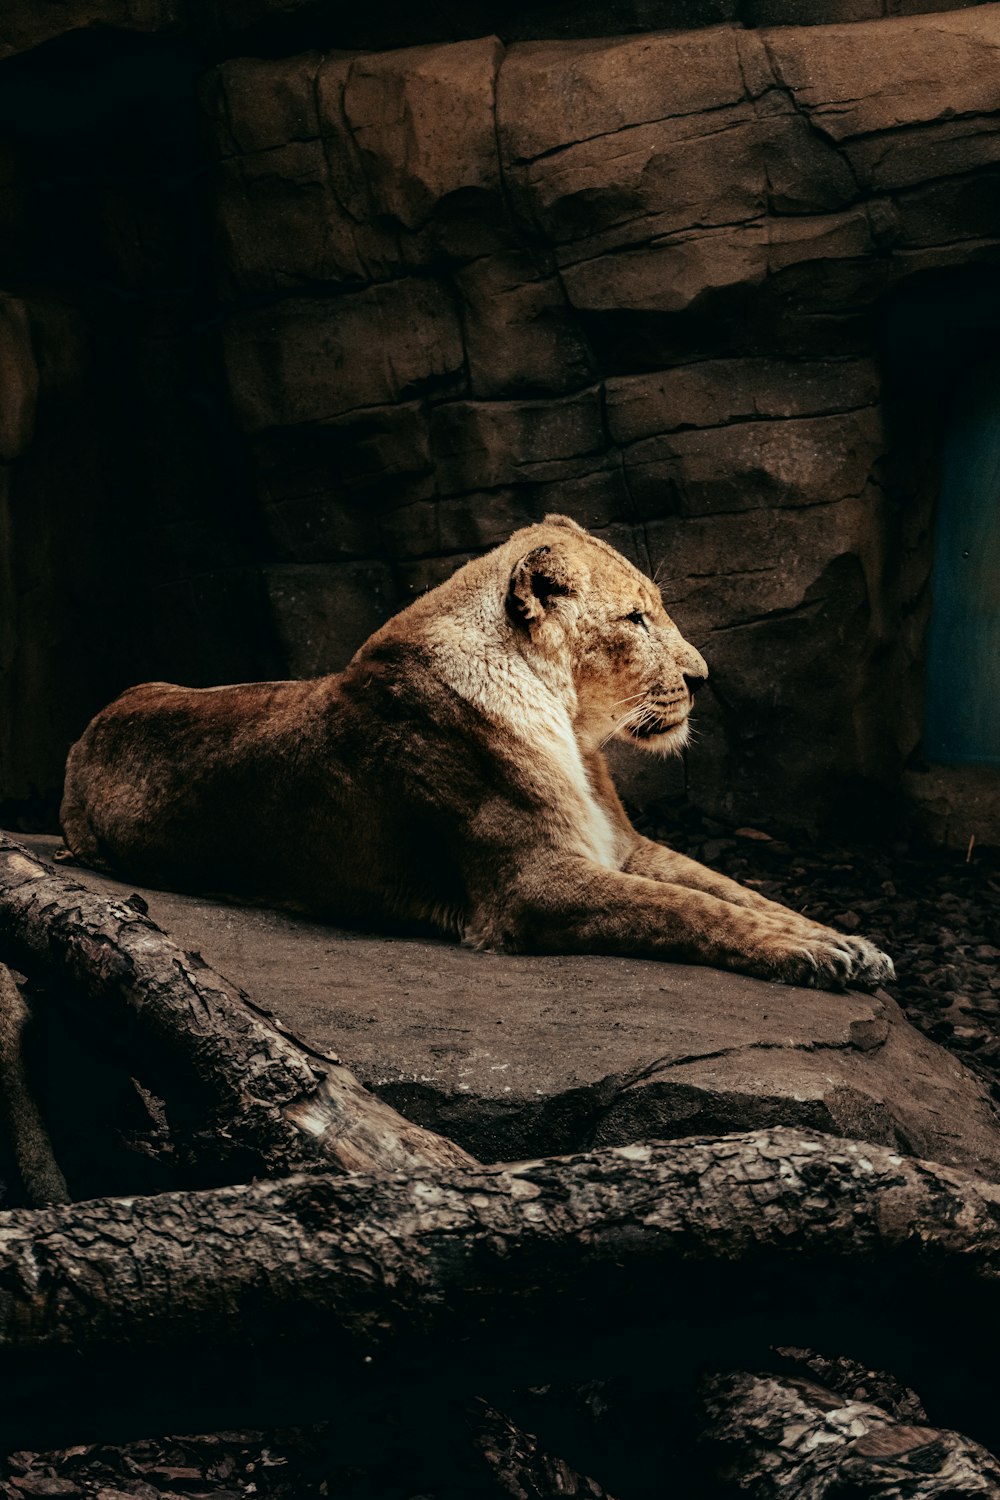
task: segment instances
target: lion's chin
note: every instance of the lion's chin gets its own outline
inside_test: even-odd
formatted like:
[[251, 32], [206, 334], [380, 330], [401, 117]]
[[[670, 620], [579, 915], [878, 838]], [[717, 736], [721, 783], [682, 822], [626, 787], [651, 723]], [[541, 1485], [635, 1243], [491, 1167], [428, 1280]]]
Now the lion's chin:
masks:
[[680, 721], [661, 729], [645, 727], [643, 732], [637, 733], [629, 729], [623, 730], [620, 737], [637, 748], [661, 756], [679, 755], [688, 743], [690, 735], [690, 723], [687, 715]]

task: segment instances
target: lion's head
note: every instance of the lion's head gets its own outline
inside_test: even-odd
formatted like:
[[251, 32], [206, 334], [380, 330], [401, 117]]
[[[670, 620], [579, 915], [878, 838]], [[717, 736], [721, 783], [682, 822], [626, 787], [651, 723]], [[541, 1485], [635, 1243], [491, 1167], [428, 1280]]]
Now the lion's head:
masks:
[[704, 659], [681, 635], [665, 609], [657, 586], [611, 546], [587, 533], [569, 518], [552, 514], [540, 525], [517, 534], [510, 543], [517, 558], [510, 573], [506, 611], [532, 650], [571, 677], [575, 696], [574, 717], [576, 731], [585, 743], [600, 744], [615, 736], [655, 753], [678, 753], [687, 742], [692, 698], [709, 674]]

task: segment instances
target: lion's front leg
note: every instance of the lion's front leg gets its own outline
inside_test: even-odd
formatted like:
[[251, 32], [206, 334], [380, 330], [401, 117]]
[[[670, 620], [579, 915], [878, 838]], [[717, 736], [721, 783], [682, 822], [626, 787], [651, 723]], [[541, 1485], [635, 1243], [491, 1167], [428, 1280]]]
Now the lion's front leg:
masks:
[[852, 982], [864, 986], [882, 984], [896, 978], [892, 960], [867, 939], [841, 934], [798, 913], [681, 854], [651, 840], [642, 837], [624, 865], [624, 871], [710, 894], [730, 904], [766, 914], [783, 923], [790, 936], [813, 937], [819, 935], [851, 952], [854, 964]]
[[578, 856], [554, 856], [534, 863], [529, 874], [522, 873], [506, 896], [505, 909], [496, 927], [496, 916], [478, 928], [485, 941], [529, 951], [594, 952], [661, 958], [710, 965], [788, 983], [840, 989], [851, 983], [867, 982], [849, 942], [828, 929], [789, 926], [779, 906], [778, 915], [725, 901], [710, 893], [624, 871], [613, 871]]

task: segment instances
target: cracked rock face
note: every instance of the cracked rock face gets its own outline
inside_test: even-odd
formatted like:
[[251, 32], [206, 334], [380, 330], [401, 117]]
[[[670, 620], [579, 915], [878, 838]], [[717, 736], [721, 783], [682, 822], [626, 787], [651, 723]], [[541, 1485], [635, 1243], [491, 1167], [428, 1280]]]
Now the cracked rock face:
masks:
[[880, 806], [919, 741], [940, 417], [996, 321], [993, 267], [1000, 253], [1000, 134], [996, 98], [1000, 4], [944, 0], [563, 0], [345, 8], [303, 0], [65, 0], [57, 6], [10, 0], [0, 26], [0, 59], [11, 85], [0, 166], [1, 298], [0, 528], [10, 587], [0, 591], [0, 804], [33, 827], [52, 826], [66, 749], [103, 702], [143, 678], [208, 684], [338, 670], [379, 623], [474, 554], [552, 510], [568, 513], [660, 579], [671, 612], [711, 666], [686, 766], [619, 754], [625, 791], [644, 802], [683, 786], [701, 809], [727, 822], [813, 824], [844, 814], [845, 787], [873, 786]]
[[[798, 990], [705, 968], [600, 957], [514, 957], [475, 953], [449, 943], [352, 934], [271, 913], [145, 890], [150, 916], [184, 947], [196, 951], [321, 1053], [334, 1052], [372, 1089], [410, 1118], [450, 1136], [483, 1160], [509, 1160], [631, 1141], [795, 1124], [888, 1146], [1000, 1179], [1000, 1132], [986, 1086], [956, 1059], [911, 1027], [889, 997]], [[128, 894], [132, 888], [75, 867], [72, 876], [91, 889]], [[37, 836], [23, 841], [47, 859], [60, 841]]]
[[[511, 529], [555, 508], [573, 515], [659, 577], [682, 629], [703, 648], [712, 672], [687, 783], [703, 807], [721, 816], [811, 819], [830, 810], [843, 777], [891, 778], [913, 744], [910, 669], [919, 645], [902, 627], [927, 576], [920, 566], [896, 589], [883, 470], [887, 447], [874, 335], [883, 296], [917, 271], [954, 272], [997, 253], [995, 70], [1000, 51], [1000, 4], [880, 20], [882, 5], [841, 5], [827, 18], [856, 24], [767, 27], [807, 17], [758, 4], [755, 31], [731, 24], [621, 36], [505, 43], [490, 35], [449, 44], [225, 62], [204, 92], [218, 154], [216, 199], [222, 281], [229, 304], [223, 340], [232, 399], [260, 478], [260, 511], [280, 565], [264, 573], [290, 666], [341, 667], [383, 606], [401, 604]], [[289, 564], [325, 568], [328, 591], [346, 596], [300, 644], [287, 604]], [[370, 607], [352, 610], [359, 563], [387, 570]]]

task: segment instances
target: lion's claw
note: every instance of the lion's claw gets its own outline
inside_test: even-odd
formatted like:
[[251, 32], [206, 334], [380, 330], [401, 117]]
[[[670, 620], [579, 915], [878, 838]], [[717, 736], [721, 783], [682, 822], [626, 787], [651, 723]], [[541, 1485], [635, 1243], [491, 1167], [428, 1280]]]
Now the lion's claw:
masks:
[[858, 987], [871, 988], [894, 980], [896, 976], [892, 959], [868, 940], [860, 937], [841, 936], [837, 934], [838, 944], [850, 952], [852, 960], [851, 982]]
[[842, 991], [849, 987], [872, 989], [895, 978], [895, 970], [891, 959], [865, 939], [845, 936], [828, 929], [817, 929], [815, 933], [802, 938], [787, 938], [782, 952], [775, 955], [773, 975], [791, 984]]

